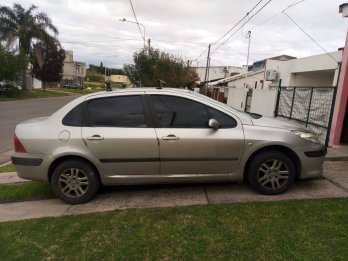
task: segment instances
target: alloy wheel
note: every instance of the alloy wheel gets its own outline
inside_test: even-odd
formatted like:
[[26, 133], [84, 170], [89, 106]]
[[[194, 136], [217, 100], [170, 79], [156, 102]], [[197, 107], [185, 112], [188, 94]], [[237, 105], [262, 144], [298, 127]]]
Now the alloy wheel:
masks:
[[85, 173], [85, 172], [80, 169], [76, 168], [70, 168], [65, 170], [59, 175], [58, 184], [60, 190], [66, 197], [73, 198], [79, 198], [86, 194], [87, 191], [89, 186], [89, 182], [88, 177]]
[[283, 161], [276, 159], [271, 159], [261, 164], [257, 172], [257, 179], [259, 184], [264, 188], [268, 190], [276, 190], [285, 186], [289, 178], [290, 172], [288, 167]]

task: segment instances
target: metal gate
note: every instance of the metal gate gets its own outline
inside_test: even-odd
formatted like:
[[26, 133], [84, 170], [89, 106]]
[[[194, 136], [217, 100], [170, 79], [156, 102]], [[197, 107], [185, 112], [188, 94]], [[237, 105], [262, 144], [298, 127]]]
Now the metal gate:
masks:
[[328, 144], [331, 124], [337, 88], [335, 87], [305, 87], [283, 86], [278, 87], [278, 93], [275, 113], [275, 117], [279, 117], [294, 121], [306, 127], [315, 133], [320, 137], [320, 141], [327, 146]]

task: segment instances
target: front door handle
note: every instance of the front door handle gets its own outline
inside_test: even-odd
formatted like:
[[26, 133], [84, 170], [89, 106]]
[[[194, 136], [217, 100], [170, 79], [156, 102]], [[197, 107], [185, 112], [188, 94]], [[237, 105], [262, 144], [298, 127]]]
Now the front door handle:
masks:
[[87, 139], [91, 141], [100, 141], [104, 139], [104, 137], [102, 137], [99, 135], [94, 135], [87, 138]]
[[179, 140], [179, 137], [176, 136], [172, 134], [170, 134], [170, 135], [162, 137], [163, 141], [164, 140], [172, 141]]

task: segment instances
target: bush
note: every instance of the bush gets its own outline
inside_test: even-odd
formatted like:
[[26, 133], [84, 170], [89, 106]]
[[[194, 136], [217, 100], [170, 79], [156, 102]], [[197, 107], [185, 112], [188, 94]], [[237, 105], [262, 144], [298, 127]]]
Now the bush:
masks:
[[10, 98], [19, 97], [21, 96], [21, 90], [17, 87], [11, 84], [3, 84], [5, 85], [0, 85], [0, 95], [2, 95]]

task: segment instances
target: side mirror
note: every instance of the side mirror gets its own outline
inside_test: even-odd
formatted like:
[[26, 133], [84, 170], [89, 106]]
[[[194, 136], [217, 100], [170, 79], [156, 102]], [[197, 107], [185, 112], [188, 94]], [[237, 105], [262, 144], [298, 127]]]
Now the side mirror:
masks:
[[216, 130], [220, 128], [220, 124], [217, 120], [212, 118], [213, 119], [210, 119], [208, 124], [210, 128], [212, 128]]

